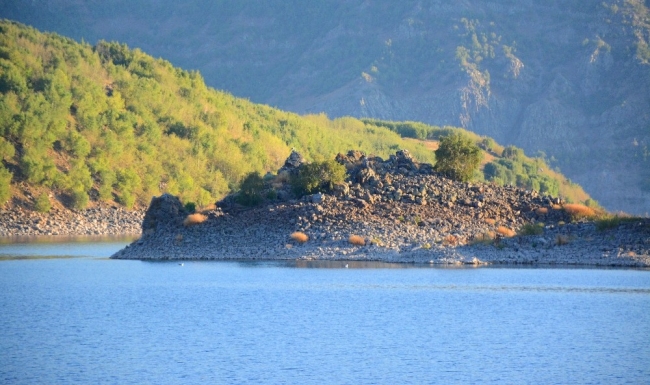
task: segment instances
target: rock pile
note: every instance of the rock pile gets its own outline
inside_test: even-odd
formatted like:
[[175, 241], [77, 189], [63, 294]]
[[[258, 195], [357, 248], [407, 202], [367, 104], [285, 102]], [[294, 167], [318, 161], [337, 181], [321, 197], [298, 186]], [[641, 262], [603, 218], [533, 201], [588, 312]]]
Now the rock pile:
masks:
[[18, 207], [8, 210], [0, 210], [0, 236], [6, 237], [11, 236], [65, 235], [140, 235], [144, 211], [131, 211], [115, 206], [99, 206], [80, 211], [60, 210], [54, 209], [46, 214], [28, 210]]
[[[454, 182], [435, 173], [430, 165], [416, 163], [408, 152], [403, 150], [385, 160], [352, 150], [335, 158], [348, 169], [348, 182], [335, 186], [329, 194], [320, 193], [294, 200], [290, 195], [253, 208], [244, 208], [235, 204], [219, 205], [218, 209], [206, 213], [209, 220], [197, 225], [186, 227], [181, 224], [183, 212], [179, 202], [168, 196], [154, 200], [143, 224], [143, 238], [116, 254], [114, 258], [153, 259], [328, 259], [377, 260], [396, 262], [469, 263], [533, 263], [588, 264], [650, 266], [650, 220], [636, 227], [616, 229], [605, 238], [590, 224], [562, 224], [570, 221], [569, 215], [556, 207], [562, 202], [554, 198], [516, 188]], [[542, 231], [539, 235], [507, 239], [508, 234], [527, 224], [537, 224]], [[301, 157], [292, 153], [281, 172], [295, 172], [302, 163]], [[303, 244], [290, 239], [290, 234], [297, 231], [305, 233], [310, 240]], [[362, 236], [364, 247], [351, 245], [347, 239], [352, 235]], [[285, 188], [277, 180], [270, 179], [266, 181], [268, 189]]]

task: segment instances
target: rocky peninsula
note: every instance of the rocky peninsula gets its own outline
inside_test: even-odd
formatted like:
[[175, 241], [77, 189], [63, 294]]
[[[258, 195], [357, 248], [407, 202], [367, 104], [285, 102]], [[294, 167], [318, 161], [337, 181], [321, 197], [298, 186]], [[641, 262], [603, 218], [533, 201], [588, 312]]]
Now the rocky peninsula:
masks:
[[216, 208], [191, 217], [177, 198], [167, 194], [153, 199], [142, 222], [142, 237], [111, 257], [119, 259], [165, 260], [273, 260], [280, 259], [374, 261], [441, 264], [512, 264], [650, 267], [650, 218], [622, 220], [606, 226], [578, 219], [565, 209], [561, 200], [518, 188], [456, 182], [436, 173], [430, 165], [417, 163], [407, 151], [400, 151], [386, 160], [351, 151], [335, 159], [347, 169], [347, 182], [335, 185], [328, 194], [319, 193], [298, 198], [293, 196], [286, 176], [296, 172], [303, 164], [303, 158], [294, 151], [276, 175], [265, 178], [264, 188], [273, 192], [273, 198], [255, 207], [245, 207], [236, 203], [236, 194], [219, 201]]

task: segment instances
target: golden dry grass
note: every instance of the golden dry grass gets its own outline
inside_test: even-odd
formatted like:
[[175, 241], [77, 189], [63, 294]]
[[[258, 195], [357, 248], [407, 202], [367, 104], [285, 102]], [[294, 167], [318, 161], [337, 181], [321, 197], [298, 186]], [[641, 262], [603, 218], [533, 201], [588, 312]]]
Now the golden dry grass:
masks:
[[458, 238], [455, 236], [450, 234], [445, 237], [443, 241], [444, 244], [453, 246], [458, 244]]
[[502, 236], [505, 237], [512, 237], [516, 235], [516, 232], [504, 226], [499, 226], [497, 229], [497, 233]]
[[562, 206], [557, 204], [554, 204], [550, 207], [554, 210], [561, 210], [562, 208]]
[[183, 222], [184, 226], [189, 226], [196, 225], [202, 223], [207, 220], [207, 216], [199, 213], [195, 213], [187, 216]]
[[308, 235], [302, 232], [295, 232], [290, 235], [290, 236], [293, 240], [299, 243], [304, 243], [308, 241], [309, 239]]
[[484, 222], [489, 225], [494, 225], [496, 224], [496, 220], [492, 218], [488, 218], [484, 219]]
[[204, 207], [201, 207], [200, 212], [202, 213], [206, 213], [210, 211], [216, 210], [217, 207], [216, 204], [210, 204]]
[[548, 208], [542, 207], [535, 209], [535, 213], [538, 215], [544, 215], [548, 214]]
[[349, 243], [356, 246], [365, 246], [365, 240], [363, 237], [356, 235], [350, 235], [349, 239], [348, 240]]
[[488, 231], [474, 237], [470, 243], [473, 244], [489, 244], [493, 242], [496, 236], [495, 232], [491, 231]]
[[570, 214], [574, 218], [592, 218], [596, 216], [595, 210], [591, 208], [584, 205], [578, 204], [565, 204], [563, 207], [566, 212]]

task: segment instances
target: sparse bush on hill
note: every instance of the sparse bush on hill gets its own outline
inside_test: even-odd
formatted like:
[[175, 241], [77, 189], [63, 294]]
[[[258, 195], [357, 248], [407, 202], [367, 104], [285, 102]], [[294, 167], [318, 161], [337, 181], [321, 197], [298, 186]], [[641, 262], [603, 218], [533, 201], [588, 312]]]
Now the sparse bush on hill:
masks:
[[436, 159], [435, 169], [452, 179], [460, 181], [469, 181], [478, 169], [481, 159], [481, 152], [479, 147], [470, 139], [457, 132], [443, 138], [440, 142], [439, 148], [435, 151]]
[[186, 202], [184, 205], [184, 209], [189, 213], [194, 213], [196, 210], [196, 204], [193, 202]]
[[39, 212], [44, 213], [48, 213], [51, 209], [51, 204], [47, 193], [44, 192], [39, 195], [36, 199], [34, 205], [34, 209]]
[[10, 183], [12, 179], [12, 174], [4, 166], [0, 165], [0, 207], [7, 201], [11, 198]]
[[544, 229], [542, 224], [537, 223], [535, 224], [526, 224], [522, 226], [518, 232], [518, 235], [528, 236], [533, 235], [540, 235], [544, 233]]
[[236, 201], [241, 204], [247, 206], [254, 206], [259, 204], [264, 200], [261, 194], [264, 188], [264, 178], [257, 172], [250, 172], [243, 180], [241, 184], [239, 193], [236, 198]]
[[328, 160], [321, 162], [316, 162], [302, 165], [299, 170], [297, 175], [291, 179], [291, 183], [297, 195], [301, 195], [312, 194], [318, 192], [327, 192], [331, 190], [335, 184], [344, 182], [346, 175], [346, 171], [345, 167], [334, 160]]

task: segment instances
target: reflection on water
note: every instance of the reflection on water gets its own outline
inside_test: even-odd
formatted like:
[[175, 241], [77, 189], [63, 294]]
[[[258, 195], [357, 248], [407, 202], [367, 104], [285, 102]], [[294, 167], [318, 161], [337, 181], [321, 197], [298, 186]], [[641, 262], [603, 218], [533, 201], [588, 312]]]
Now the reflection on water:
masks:
[[66, 235], [56, 236], [51, 236], [43, 235], [41, 236], [24, 236], [0, 237], [0, 245], [15, 244], [47, 244], [70, 243], [106, 242], [132, 242], [140, 237], [136, 235], [120, 235], [116, 236], [108, 235], [80, 235], [70, 236]]
[[0, 261], [18, 259], [40, 259], [86, 257], [109, 257], [139, 237], [133, 236], [31, 236], [29, 237], [0, 237]]

